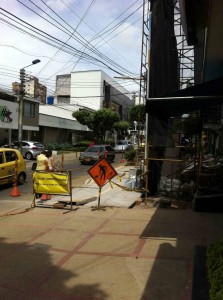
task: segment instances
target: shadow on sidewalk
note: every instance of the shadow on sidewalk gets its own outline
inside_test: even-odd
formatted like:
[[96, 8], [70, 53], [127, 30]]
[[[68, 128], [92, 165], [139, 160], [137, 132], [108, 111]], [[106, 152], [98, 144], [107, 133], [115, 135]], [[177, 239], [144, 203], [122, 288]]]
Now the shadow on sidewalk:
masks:
[[[0, 238], [0, 290], [1, 299], [15, 299], [19, 300], [32, 299], [51, 299], [55, 300], [64, 299], [107, 299], [107, 294], [100, 288], [100, 284], [81, 284], [75, 286], [75, 277], [78, 281], [78, 273], [68, 271], [61, 268], [66, 259], [65, 260], [66, 255], [52, 254], [49, 246], [42, 244], [37, 244], [31, 245], [24, 243], [7, 243], [6, 239]], [[71, 280], [74, 287], [68, 288], [68, 285], [71, 286]], [[53, 262], [57, 261], [54, 265]]]
[[[197, 279], [197, 269], [197, 262], [195, 262], [198, 246], [206, 247], [222, 237], [223, 227], [223, 221], [222, 214], [197, 213], [191, 210], [187, 210], [158, 208], [143, 231], [140, 237], [142, 239], [146, 239], [145, 245], [141, 257], [151, 258], [153, 263], [151, 271], [148, 271], [149, 275], [147, 281], [141, 300], [156, 300], [160, 299], [185, 300], [196, 299], [193, 295], [198, 294], [191, 291], [196, 288], [200, 296], [203, 295], [199, 300], [207, 300], [208, 291], [206, 277], [198, 279], [193, 287], [193, 280]], [[205, 267], [199, 269], [205, 271]]]

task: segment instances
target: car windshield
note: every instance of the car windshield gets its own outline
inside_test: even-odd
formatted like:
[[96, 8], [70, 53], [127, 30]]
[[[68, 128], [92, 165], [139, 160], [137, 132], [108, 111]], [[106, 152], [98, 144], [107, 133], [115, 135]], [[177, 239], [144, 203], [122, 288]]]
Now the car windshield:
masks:
[[98, 147], [92, 146], [94, 147], [90, 147], [85, 151], [88, 152], [98, 152], [100, 149], [100, 147]]
[[127, 143], [128, 142], [124, 140], [123, 141], [119, 141], [118, 140], [117, 145], [126, 145]]
[[91, 152], [95, 152], [99, 153], [98, 152], [102, 153], [106, 150], [105, 149], [108, 151], [113, 151], [113, 149], [109, 146], [91, 146], [93, 147], [89, 147], [85, 152], [89, 152], [93, 153]]
[[113, 150], [111, 146], [106, 146], [106, 148], [105, 146], [106, 150], [110, 152], [110, 151], [114, 151]]

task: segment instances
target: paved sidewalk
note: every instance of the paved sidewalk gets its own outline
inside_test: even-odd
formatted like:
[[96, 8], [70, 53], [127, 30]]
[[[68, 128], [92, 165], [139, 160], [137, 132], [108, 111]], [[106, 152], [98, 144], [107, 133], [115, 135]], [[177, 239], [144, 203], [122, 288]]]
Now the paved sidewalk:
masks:
[[93, 211], [89, 208], [81, 207], [76, 211], [63, 214], [62, 210], [42, 208], [36, 208], [28, 212], [0, 219], [1, 224], [0, 229], [0, 297], [5, 300], [12, 299], [22, 300], [27, 299], [45, 300], [70, 299], [122, 299], [130, 300], [143, 299], [162, 300], [166, 299], [175, 300], [187, 300], [191, 299], [194, 251], [196, 245], [207, 245], [222, 236], [223, 228], [223, 219], [221, 214], [212, 214], [196, 213], [190, 210], [145, 208], [141, 205], [132, 209], [120, 208], [108, 208], [104, 211]]
[[[24, 213], [24, 209], [27, 208], [27, 200], [16, 200], [0, 202], [0, 213], [12, 212], [11, 216], [0, 217], [0, 299], [7, 300], [98, 300], [191, 300], [194, 257], [196, 245], [205, 246], [222, 237], [223, 227], [223, 221], [222, 214], [197, 213], [189, 209], [185, 210], [169, 208], [158, 208], [146, 207], [142, 204], [133, 208], [110, 206], [104, 211], [91, 211], [91, 205], [76, 206], [78, 209], [71, 212], [63, 209], [41, 208], [37, 207]], [[116, 193], [110, 201], [120, 198], [124, 201], [126, 191], [121, 191]], [[106, 194], [111, 196], [112, 189]]]

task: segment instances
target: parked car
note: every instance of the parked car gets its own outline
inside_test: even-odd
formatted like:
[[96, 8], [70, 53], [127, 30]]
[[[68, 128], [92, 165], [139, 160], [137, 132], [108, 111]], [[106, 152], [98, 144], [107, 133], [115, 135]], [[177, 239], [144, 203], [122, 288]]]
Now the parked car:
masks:
[[[44, 145], [41, 144], [41, 143], [34, 141], [22, 141], [22, 156], [25, 158], [29, 160], [34, 159], [44, 150], [45, 150]], [[19, 143], [20, 142], [16, 141], [10, 144], [10, 148], [18, 149], [18, 145]]]
[[13, 182], [14, 182], [15, 176], [15, 165], [16, 165], [15, 161], [17, 160], [17, 179], [19, 184], [23, 184], [25, 182], [26, 178], [26, 164], [21, 154], [18, 150], [9, 148], [0, 148], [0, 185], [7, 184]]
[[93, 145], [85, 150], [84, 152], [80, 153], [79, 160], [81, 163], [82, 164], [92, 164], [97, 162], [97, 160], [106, 156], [106, 158], [108, 161], [109, 162], [113, 162], [115, 158], [115, 153], [113, 148], [109, 145]]
[[134, 148], [134, 146], [132, 142], [127, 140], [118, 140], [116, 145], [114, 147], [114, 151], [117, 153], [125, 152], [127, 150], [133, 150]]

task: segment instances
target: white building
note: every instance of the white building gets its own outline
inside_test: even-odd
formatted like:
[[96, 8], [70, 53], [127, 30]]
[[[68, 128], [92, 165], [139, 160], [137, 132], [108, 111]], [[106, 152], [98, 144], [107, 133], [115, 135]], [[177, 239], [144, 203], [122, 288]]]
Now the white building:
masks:
[[72, 115], [73, 111], [72, 107], [68, 108], [69, 107], [59, 107], [54, 105], [50, 105], [46, 104], [47, 105], [40, 105], [39, 110], [39, 138], [44, 144], [51, 143], [63, 143], [68, 142], [71, 144], [75, 144], [79, 137], [83, 137], [87, 137], [89, 132], [89, 136], [91, 136], [90, 131], [87, 126], [79, 123]]
[[134, 104], [131, 98], [131, 93], [104, 72], [100, 70], [95, 70], [91, 71], [80, 71], [65, 75], [58, 75], [56, 81], [56, 91], [55, 104], [65, 105], [67, 104], [75, 106], [76, 105], [83, 108], [87, 108], [95, 111], [104, 108], [109, 108], [117, 112], [120, 116], [122, 120], [127, 120], [129, 107]]

